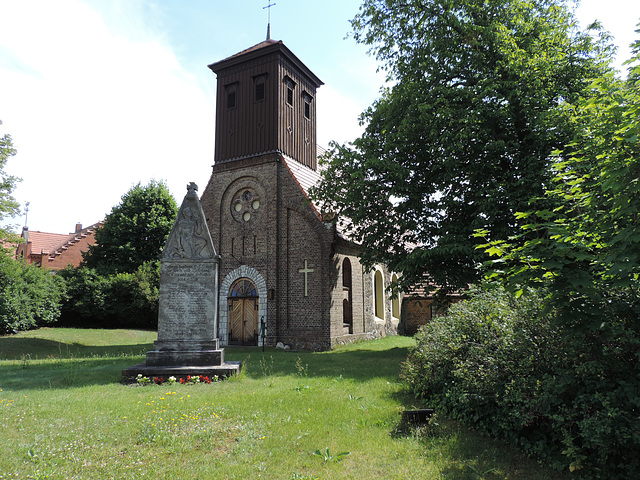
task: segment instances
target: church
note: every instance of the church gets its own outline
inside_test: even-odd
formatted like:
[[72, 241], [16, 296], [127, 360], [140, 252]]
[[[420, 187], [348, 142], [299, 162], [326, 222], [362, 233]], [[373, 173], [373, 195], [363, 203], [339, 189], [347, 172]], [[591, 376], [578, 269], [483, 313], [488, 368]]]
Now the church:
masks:
[[391, 298], [386, 290], [395, 275], [382, 266], [366, 272], [359, 260], [358, 247], [341, 232], [332, 217], [323, 217], [321, 210], [308, 196], [309, 189], [319, 180], [316, 138], [316, 92], [324, 83], [280, 41], [271, 40], [268, 35], [267, 40], [208, 66], [217, 77], [215, 140], [215, 160], [211, 177], [201, 196], [201, 202], [214, 244], [220, 256], [218, 335], [221, 345], [288, 345], [293, 349], [326, 350], [337, 344], [398, 333], [402, 298]]

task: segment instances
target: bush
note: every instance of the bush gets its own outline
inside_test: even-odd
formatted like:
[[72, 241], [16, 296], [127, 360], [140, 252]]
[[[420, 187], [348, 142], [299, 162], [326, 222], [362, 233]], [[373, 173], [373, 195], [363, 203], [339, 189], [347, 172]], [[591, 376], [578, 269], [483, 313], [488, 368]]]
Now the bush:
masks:
[[60, 316], [60, 305], [65, 293], [65, 286], [61, 279], [46, 270], [12, 259], [5, 255], [0, 255], [0, 334], [16, 333], [19, 331], [32, 329], [52, 323], [57, 321]]
[[97, 274], [94, 269], [84, 268], [74, 268], [70, 266], [59, 272], [60, 277], [65, 280], [67, 288], [67, 296], [62, 306], [61, 326], [98, 326], [104, 323], [106, 313], [104, 293], [108, 278]]
[[135, 273], [122, 273], [111, 275], [101, 275], [93, 269], [84, 267], [78, 269], [68, 268], [61, 273], [67, 282], [68, 299], [63, 306], [62, 322], [65, 326], [119, 328], [157, 328], [160, 266], [159, 261], [151, 261], [140, 266]]
[[613, 321], [603, 323], [597, 331], [577, 331], [559, 327], [552, 314], [542, 311], [543, 297], [535, 292], [528, 292], [517, 299], [497, 288], [486, 288], [475, 293], [470, 299], [451, 306], [447, 315], [435, 318], [416, 335], [417, 344], [402, 367], [402, 376], [416, 395], [442, 412], [494, 436], [505, 438], [558, 469], [571, 469], [584, 478], [631, 478], [640, 467], [640, 425], [638, 419], [640, 408], [639, 342], [634, 317], [612, 310], [602, 314]]

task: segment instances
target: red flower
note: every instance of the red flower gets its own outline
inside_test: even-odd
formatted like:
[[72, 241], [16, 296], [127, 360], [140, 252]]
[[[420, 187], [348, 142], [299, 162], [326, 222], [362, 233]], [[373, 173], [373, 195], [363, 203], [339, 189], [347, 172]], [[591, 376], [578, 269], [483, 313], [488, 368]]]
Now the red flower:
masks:
[[185, 379], [181, 377], [180, 379], [180, 383], [183, 384], [185, 384]]
[[154, 380], [155, 383], [159, 385], [162, 385], [164, 381], [164, 378], [162, 377], [155, 377]]

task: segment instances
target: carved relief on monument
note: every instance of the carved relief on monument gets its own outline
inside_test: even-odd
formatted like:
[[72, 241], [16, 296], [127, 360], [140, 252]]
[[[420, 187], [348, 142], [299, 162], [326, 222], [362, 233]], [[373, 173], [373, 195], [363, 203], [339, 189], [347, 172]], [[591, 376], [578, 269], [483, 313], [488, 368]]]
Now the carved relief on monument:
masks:
[[197, 194], [197, 185], [192, 182], [187, 187], [188, 192], [179, 211], [173, 228], [170, 234], [163, 254], [163, 258], [168, 259], [211, 259], [216, 257], [216, 253], [213, 244]]

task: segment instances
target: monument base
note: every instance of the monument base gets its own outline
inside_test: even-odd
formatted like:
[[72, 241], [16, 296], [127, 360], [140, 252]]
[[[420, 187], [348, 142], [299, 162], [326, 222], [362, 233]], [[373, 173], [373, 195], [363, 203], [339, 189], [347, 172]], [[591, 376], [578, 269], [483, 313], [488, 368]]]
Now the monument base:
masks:
[[165, 381], [170, 377], [183, 378], [203, 375], [212, 378], [216, 376], [219, 378], [225, 378], [239, 373], [241, 369], [241, 362], [226, 362], [220, 365], [212, 365], [208, 366], [198, 365], [176, 365], [178, 366], [149, 365], [145, 363], [139, 364], [122, 370], [122, 375], [124, 380], [133, 381], [139, 375], [153, 379], [153, 377], [162, 377]]
[[146, 357], [146, 364], [150, 366], [178, 366], [182, 365], [205, 366], [212, 366], [224, 364], [224, 350], [219, 348], [218, 339], [212, 341], [188, 341], [184, 340], [164, 341], [155, 341], [153, 350], [147, 352]]
[[239, 373], [241, 368], [241, 362], [224, 362], [224, 349], [219, 349], [218, 340], [201, 342], [197, 341], [154, 341], [154, 350], [148, 351], [146, 355], [146, 362], [122, 370], [123, 379], [134, 379], [140, 374], [146, 377], [161, 377], [165, 379], [172, 376], [176, 377], [197, 376], [203, 375], [211, 378], [216, 375], [220, 378], [231, 376]]

